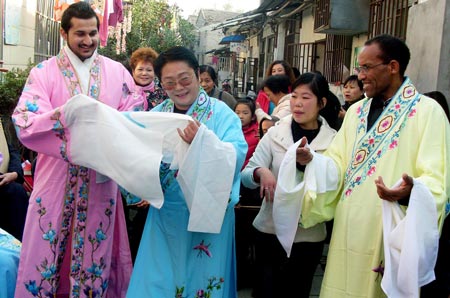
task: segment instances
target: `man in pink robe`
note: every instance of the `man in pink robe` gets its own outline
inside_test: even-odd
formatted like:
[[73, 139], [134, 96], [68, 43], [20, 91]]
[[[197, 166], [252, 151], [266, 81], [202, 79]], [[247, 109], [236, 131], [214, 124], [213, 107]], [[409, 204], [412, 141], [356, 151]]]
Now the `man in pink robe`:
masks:
[[83, 93], [120, 111], [144, 109], [144, 99], [142, 95], [131, 92], [135, 87], [132, 77], [122, 65], [98, 54], [96, 50], [99, 42], [99, 20], [87, 2], [81, 1], [70, 6], [63, 14], [61, 25], [61, 34], [67, 44], [57, 56], [39, 64], [32, 70], [14, 113], [13, 118], [20, 140], [24, 145], [38, 153], [33, 192], [30, 199], [23, 240], [15, 297], [125, 297], [132, 268], [122, 203], [117, 184], [106, 177], [87, 168], [73, 164], [70, 159], [70, 149], [67, 145], [71, 135], [65, 124], [65, 105], [74, 95]]

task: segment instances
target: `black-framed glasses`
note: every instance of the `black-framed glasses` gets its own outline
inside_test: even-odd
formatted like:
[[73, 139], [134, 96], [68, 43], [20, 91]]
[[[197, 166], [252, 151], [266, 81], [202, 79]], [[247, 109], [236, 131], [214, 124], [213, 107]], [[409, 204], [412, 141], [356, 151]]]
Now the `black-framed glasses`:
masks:
[[363, 74], [368, 72], [368, 71], [377, 67], [381, 65], [387, 65], [388, 63], [383, 62], [372, 66], [365, 65], [361, 66], [355, 68], [358, 73], [363, 73]]

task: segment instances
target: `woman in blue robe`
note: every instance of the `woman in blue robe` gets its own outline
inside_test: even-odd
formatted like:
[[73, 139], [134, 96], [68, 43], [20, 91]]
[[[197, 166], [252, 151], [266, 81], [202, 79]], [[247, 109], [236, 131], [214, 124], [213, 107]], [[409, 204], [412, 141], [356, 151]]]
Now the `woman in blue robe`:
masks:
[[[164, 196], [164, 205], [159, 209], [150, 206], [129, 288], [127, 294], [127, 298], [156, 297], [191, 297], [230, 298], [237, 297], [236, 285], [235, 230], [234, 205], [238, 202], [240, 183], [240, 172], [247, 150], [247, 145], [243, 135], [239, 118], [226, 104], [214, 98], [210, 98], [199, 84], [199, 64], [191, 51], [182, 47], [175, 47], [159, 55], [154, 64], [156, 73], [170, 98], [151, 110], [159, 112], [184, 113], [195, 119], [184, 129], [179, 131], [180, 136], [188, 145], [192, 142], [202, 124], [218, 138], [220, 144], [231, 144], [230, 148], [234, 149], [236, 158], [233, 181], [221, 228], [219, 233], [192, 232], [188, 230], [190, 212], [180, 185], [177, 179], [178, 171], [170, 168], [170, 164], [160, 163], [160, 178]], [[215, 174], [221, 172], [221, 168], [210, 169], [211, 174], [201, 178], [205, 185], [221, 185], [226, 182], [217, 178]], [[208, 207], [205, 203], [204, 217], [208, 217]], [[202, 163], [207, 152], [200, 152]]]

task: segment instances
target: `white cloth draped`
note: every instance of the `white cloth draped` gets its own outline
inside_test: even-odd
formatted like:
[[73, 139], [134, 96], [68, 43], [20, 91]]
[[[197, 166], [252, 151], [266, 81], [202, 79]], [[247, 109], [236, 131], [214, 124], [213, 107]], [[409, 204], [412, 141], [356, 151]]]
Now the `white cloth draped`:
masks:
[[236, 161], [236, 152], [232, 144], [221, 142], [214, 133], [202, 125], [197, 133], [195, 138], [189, 147], [185, 158], [181, 160], [177, 178], [186, 200], [190, 213], [188, 231], [203, 232], [220, 233], [221, 227], [230, 195], [234, 176]]
[[277, 181], [273, 206], [273, 220], [277, 237], [289, 257], [294, 240], [300, 218], [301, 211], [304, 194], [307, 192], [322, 193], [336, 189], [338, 181], [338, 173], [334, 163], [331, 159], [316, 153], [312, 149], [313, 159], [306, 167], [303, 177], [296, 167], [296, 151], [301, 141], [300, 139], [298, 142], [289, 147], [281, 164]]
[[[419, 297], [419, 288], [427, 284], [435, 279], [434, 268], [437, 259], [439, 236], [438, 223], [438, 219], [435, 200], [433, 196], [426, 186], [418, 180], [414, 178], [414, 184], [410, 195], [409, 204], [405, 214], [397, 202], [392, 202], [383, 200], [383, 236], [384, 242], [385, 264], [384, 274], [381, 285], [388, 297], [403, 298], [410, 298]], [[393, 187], [399, 186], [402, 180], [400, 180]]]
[[231, 191], [236, 161], [236, 151], [232, 145], [221, 141], [202, 124], [191, 145], [186, 144], [178, 135], [177, 128], [184, 128], [192, 118], [186, 115], [160, 112], [130, 112], [122, 113], [84, 95], [76, 95], [63, 108], [66, 126], [70, 132], [70, 141], [67, 149], [70, 161], [75, 164], [87, 167], [109, 177], [131, 193], [148, 201], [156, 208], [161, 208], [163, 204], [163, 195], [160, 183], [159, 172], [161, 160], [171, 164], [171, 168], [179, 168], [178, 179], [190, 211], [188, 231], [219, 233]]

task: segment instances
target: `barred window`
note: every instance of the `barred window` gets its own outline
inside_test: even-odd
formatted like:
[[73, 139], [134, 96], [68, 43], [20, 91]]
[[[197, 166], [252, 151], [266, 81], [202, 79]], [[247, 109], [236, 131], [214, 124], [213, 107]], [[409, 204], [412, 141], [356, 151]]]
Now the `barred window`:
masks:
[[266, 39], [262, 39], [261, 37], [261, 40], [259, 48], [259, 60], [258, 73], [258, 77], [264, 78], [265, 76], [265, 71], [264, 67], [265, 59], [265, 51]]
[[[267, 46], [265, 58], [265, 63], [266, 69], [274, 60], [274, 52], [276, 40], [275, 39], [275, 35], [272, 35], [267, 37]], [[263, 69], [265, 75], [265, 68], [264, 70]]]
[[36, 30], [35, 35], [35, 53], [34, 62], [37, 63], [45, 60], [59, 53], [61, 39], [59, 30], [60, 26], [58, 22], [54, 21], [53, 17], [54, 13], [55, 0], [37, 0], [37, 4], [35, 26]]
[[326, 38], [325, 53], [325, 62], [323, 75], [325, 76], [330, 83], [335, 82], [341, 82], [345, 79], [344, 77], [345, 69], [349, 70], [350, 66], [352, 45], [352, 36], [338, 35], [331, 35], [327, 34]]
[[314, 30], [316, 30], [322, 27], [325, 27], [329, 25], [330, 17], [331, 17], [330, 8], [330, 0], [317, 0], [314, 12]]
[[291, 44], [287, 45], [285, 58], [288, 63], [293, 67], [297, 67], [300, 73], [310, 72], [316, 70], [315, 64], [316, 54], [316, 43], [298, 43], [296, 44]]
[[371, 0], [370, 3], [369, 34], [369, 39], [380, 34], [389, 34], [405, 40], [406, 36], [408, 13], [409, 7], [418, 2], [417, 0]]

